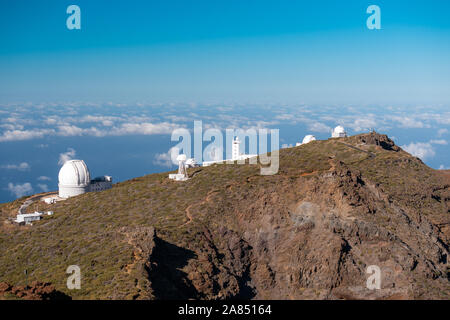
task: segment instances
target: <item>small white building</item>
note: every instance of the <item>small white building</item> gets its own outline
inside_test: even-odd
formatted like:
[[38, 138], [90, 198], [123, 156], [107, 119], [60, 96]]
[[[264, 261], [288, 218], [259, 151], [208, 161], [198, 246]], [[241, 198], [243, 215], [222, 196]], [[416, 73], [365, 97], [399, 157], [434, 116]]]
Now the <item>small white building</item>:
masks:
[[347, 134], [344, 128], [345, 127], [340, 126], [335, 127], [332, 131], [332, 133], [331, 137], [334, 138], [347, 137]]
[[34, 213], [26, 214], [18, 214], [15, 221], [14, 222], [21, 224], [31, 225], [33, 221], [37, 221], [41, 220], [43, 215], [49, 215], [47, 216], [53, 215], [53, 211], [41, 212], [39, 212], [35, 211]]
[[169, 174], [169, 179], [177, 181], [185, 181], [189, 179], [184, 175], [180, 174]]
[[112, 177], [110, 176], [100, 176], [102, 177], [97, 177], [90, 181], [89, 190], [89, 192], [103, 191], [104, 190], [111, 189], [112, 187]]
[[56, 199], [54, 198], [44, 198], [43, 201], [47, 204], [54, 204], [56, 201]]
[[47, 204], [53, 204], [57, 202], [58, 200], [58, 196], [49, 196], [51, 197], [46, 197], [41, 200]]
[[15, 222], [21, 224], [25, 224], [29, 225], [30, 224], [34, 221], [36, 221], [40, 220], [43, 214], [42, 212], [33, 212], [35, 213], [27, 214], [18, 214], [16, 219]]

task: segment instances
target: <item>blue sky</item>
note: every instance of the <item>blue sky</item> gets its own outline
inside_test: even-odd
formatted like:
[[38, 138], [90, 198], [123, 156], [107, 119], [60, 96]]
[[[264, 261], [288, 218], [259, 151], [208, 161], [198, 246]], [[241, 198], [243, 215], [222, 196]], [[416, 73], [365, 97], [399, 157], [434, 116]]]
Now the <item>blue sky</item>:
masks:
[[[446, 1], [238, 1], [231, 0], [159, 1], [29, 1], [17, 0], [0, 2], [0, 102], [87, 101], [105, 102], [166, 101], [234, 101], [332, 103], [448, 103], [450, 82], [450, 22], [448, 18], [450, 3]], [[66, 7], [75, 3], [81, 7], [82, 30], [66, 29]], [[367, 8], [372, 3], [381, 7], [382, 30], [366, 29]]]
[[[170, 140], [170, 133], [178, 127], [192, 128], [194, 120], [202, 120], [205, 128], [275, 128], [280, 130], [280, 145], [289, 146], [301, 141], [306, 134], [313, 134], [319, 139], [327, 139], [333, 126], [343, 125], [351, 135], [375, 129], [392, 137], [397, 144], [435, 169], [450, 168], [450, 86], [450, 1], [379, 1], [209, 0], [156, 1], [42, 0], [0, 0], [0, 202], [9, 201], [23, 195], [56, 189], [61, 157], [84, 158], [94, 176], [108, 174], [120, 181], [150, 173], [172, 170], [169, 151], [176, 143]], [[66, 8], [74, 3], [81, 8], [81, 30], [68, 30]], [[368, 30], [366, 8], [373, 3], [381, 8], [381, 30]]]

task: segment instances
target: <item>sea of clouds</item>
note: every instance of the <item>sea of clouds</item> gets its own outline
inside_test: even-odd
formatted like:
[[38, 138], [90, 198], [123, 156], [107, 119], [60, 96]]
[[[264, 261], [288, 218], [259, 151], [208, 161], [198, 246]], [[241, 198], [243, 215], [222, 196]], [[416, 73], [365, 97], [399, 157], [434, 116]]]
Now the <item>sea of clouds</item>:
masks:
[[[333, 127], [342, 124], [350, 135], [373, 130], [387, 134], [406, 151], [420, 158], [429, 165], [437, 169], [450, 168], [450, 152], [448, 147], [450, 120], [450, 108], [446, 106], [347, 106], [293, 104], [289, 105], [278, 104], [217, 104], [181, 103], [137, 104], [56, 103], [34, 104], [33, 103], [0, 105], [0, 149], [4, 151], [0, 153], [0, 201], [8, 201], [31, 193], [56, 189], [57, 178], [52, 171], [45, 175], [45, 166], [59, 167], [67, 160], [78, 157], [95, 157], [96, 145], [106, 144], [109, 148], [129, 150], [121, 157], [109, 157], [110, 170], [125, 171], [120, 169], [137, 157], [146, 157], [145, 162], [136, 165], [136, 169], [125, 174], [115, 173], [119, 180], [131, 178], [136, 175], [168, 170], [173, 167], [171, 151], [176, 142], [169, 141], [172, 131], [178, 128], [192, 129], [194, 120], [202, 120], [204, 128], [232, 129], [267, 128], [280, 128], [280, 145], [287, 147], [294, 145], [307, 134], [314, 134], [319, 140], [328, 138]], [[145, 153], [141, 153], [142, 145], [148, 142], [149, 146]]]

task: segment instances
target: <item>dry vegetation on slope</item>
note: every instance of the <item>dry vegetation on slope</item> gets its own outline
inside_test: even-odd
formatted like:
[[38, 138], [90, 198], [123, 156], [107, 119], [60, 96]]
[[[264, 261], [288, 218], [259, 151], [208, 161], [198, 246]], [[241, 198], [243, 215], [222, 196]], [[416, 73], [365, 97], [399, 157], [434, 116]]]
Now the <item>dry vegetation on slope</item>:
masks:
[[[272, 176], [260, 176], [257, 165], [220, 165], [191, 169], [192, 179], [187, 182], [177, 182], [167, 179], [167, 174], [153, 174], [117, 184], [111, 190], [85, 194], [51, 206], [55, 214], [29, 227], [18, 227], [3, 223], [0, 239], [0, 280], [15, 285], [24, 285], [23, 269], [29, 269], [29, 280], [51, 282], [56, 289], [77, 299], [256, 298], [282, 299], [421, 298], [448, 299], [450, 294], [448, 261], [450, 233], [450, 175], [431, 169], [393, 144], [386, 136], [372, 133], [345, 138], [315, 141], [303, 146], [280, 150], [280, 172]], [[367, 265], [379, 265], [383, 273], [382, 290], [370, 291], [365, 288]], [[67, 265], [80, 265], [82, 273], [82, 290], [68, 290], [65, 286]], [[24, 199], [0, 206], [2, 220], [14, 213]]]

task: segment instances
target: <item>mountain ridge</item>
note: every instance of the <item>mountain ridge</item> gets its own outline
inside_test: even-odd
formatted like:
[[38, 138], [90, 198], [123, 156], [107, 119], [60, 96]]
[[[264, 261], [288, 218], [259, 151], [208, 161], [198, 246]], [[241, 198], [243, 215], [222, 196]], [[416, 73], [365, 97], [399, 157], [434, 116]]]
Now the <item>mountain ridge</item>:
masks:
[[[166, 173], [154, 174], [118, 183], [110, 190], [97, 193], [88, 193], [47, 207], [56, 213], [30, 227], [17, 227], [3, 222], [0, 244], [0, 280], [17, 285], [24, 283], [22, 267], [28, 266], [30, 280], [50, 282], [60, 291], [77, 299], [225, 299], [230, 298], [267, 299], [448, 299], [450, 294], [448, 261], [449, 247], [450, 174], [427, 167], [421, 160], [406, 153], [385, 135], [373, 132], [350, 137], [316, 141], [297, 147], [280, 150], [280, 168], [277, 175], [261, 177], [258, 165], [219, 165], [189, 169], [191, 179], [186, 182], [169, 181]], [[65, 286], [67, 265], [79, 265], [82, 272], [82, 289], [69, 291]], [[366, 289], [368, 265], [378, 265], [383, 273], [381, 290]], [[0, 218], [11, 217], [24, 199], [0, 205]]]

